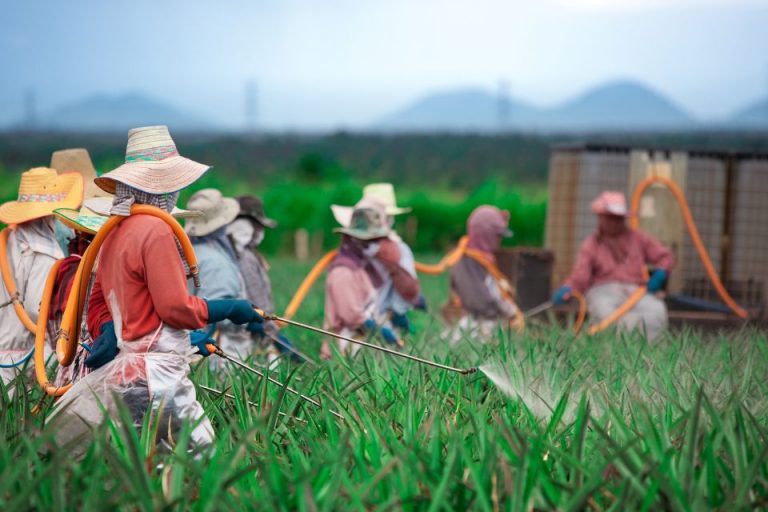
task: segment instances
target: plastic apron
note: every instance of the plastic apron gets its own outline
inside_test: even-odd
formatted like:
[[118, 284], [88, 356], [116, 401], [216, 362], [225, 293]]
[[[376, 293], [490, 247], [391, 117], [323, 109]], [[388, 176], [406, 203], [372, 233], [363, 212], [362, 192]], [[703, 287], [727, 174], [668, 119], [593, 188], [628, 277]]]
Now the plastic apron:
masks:
[[105, 420], [105, 414], [113, 421], [119, 421], [117, 401], [121, 399], [130, 412], [134, 426], [141, 427], [145, 413], [151, 408], [152, 421], [160, 421], [157, 443], [169, 444], [171, 438], [176, 439], [183, 420], [190, 422], [193, 428], [190, 441], [192, 449], [204, 447], [213, 443], [214, 431], [201, 405], [197, 400], [195, 388], [188, 377], [190, 361], [196, 350], [191, 346], [187, 331], [176, 329], [162, 324], [154, 333], [130, 342], [118, 341], [119, 352], [114, 360], [84, 376], [58, 402], [49, 420], [55, 429], [57, 445], [70, 447], [76, 455], [84, 454], [90, 442], [90, 431]]

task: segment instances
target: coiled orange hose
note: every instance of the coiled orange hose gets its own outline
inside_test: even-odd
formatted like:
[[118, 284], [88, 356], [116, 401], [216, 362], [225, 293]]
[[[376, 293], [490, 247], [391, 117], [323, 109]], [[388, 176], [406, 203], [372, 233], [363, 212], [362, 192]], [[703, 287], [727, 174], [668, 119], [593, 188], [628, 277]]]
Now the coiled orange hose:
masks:
[[49, 314], [51, 298], [57, 275], [63, 260], [57, 260], [50, 270], [44, 288], [36, 328], [34, 360], [36, 379], [47, 395], [57, 397], [62, 395], [70, 389], [72, 385], [71, 383], [61, 387], [54, 386], [50, 383], [46, 372], [44, 351], [45, 347], [46, 328]]
[[443, 273], [449, 268], [457, 264], [465, 253], [469, 240], [467, 236], [463, 236], [459, 241], [456, 248], [444, 256], [439, 263], [433, 265], [416, 262], [415, 265], [416, 272], [433, 275], [437, 275]]
[[22, 302], [19, 297], [15, 282], [11, 273], [7, 253], [7, 244], [10, 228], [5, 228], [0, 233], [0, 271], [4, 285], [12, 302], [15, 313], [26, 329], [34, 335], [36, 332], [36, 324], [31, 319], [27, 313]]
[[[111, 216], [99, 230], [83, 256], [76, 272], [71, 290], [62, 319], [61, 327], [57, 335], [56, 346], [57, 357], [62, 366], [67, 366], [71, 364], [76, 352], [79, 338], [79, 330], [84, 308], [87, 298], [89, 279], [99, 250], [103, 242], [114, 227], [127, 218], [122, 216]], [[195, 286], [199, 287], [199, 270], [196, 257], [191, 242], [181, 226], [171, 215], [159, 208], [147, 205], [132, 205], [131, 210], [131, 215], [150, 215], [161, 219], [169, 226], [180, 243]]]

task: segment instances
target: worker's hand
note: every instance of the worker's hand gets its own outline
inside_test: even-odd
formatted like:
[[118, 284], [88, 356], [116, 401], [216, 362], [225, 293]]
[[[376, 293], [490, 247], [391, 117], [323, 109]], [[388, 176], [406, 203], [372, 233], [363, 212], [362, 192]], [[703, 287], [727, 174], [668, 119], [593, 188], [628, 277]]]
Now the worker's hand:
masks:
[[117, 344], [117, 338], [114, 327], [113, 321], [107, 321], [100, 328], [100, 335], [95, 339], [89, 355], [85, 359], [84, 364], [89, 368], [93, 370], [101, 367], [114, 359], [119, 351]]
[[392, 313], [390, 320], [392, 325], [398, 328], [402, 331], [406, 333], [412, 333], [411, 324], [407, 314], [403, 313], [403, 314]]
[[425, 298], [422, 294], [419, 294], [415, 300], [413, 304], [414, 305], [414, 309], [425, 312], [428, 311], [428, 305]]
[[551, 300], [553, 304], [558, 305], [562, 305], [566, 304], [571, 297], [572, 290], [571, 286], [563, 285], [556, 290], [553, 295]]
[[662, 289], [667, 279], [668, 275], [666, 271], [661, 269], [656, 269], [651, 275], [649, 280], [647, 284], [647, 291], [652, 294], [656, 293]]
[[229, 320], [233, 323], [238, 325], [247, 324], [254, 322], [261, 323], [264, 319], [254, 308], [249, 301], [240, 299], [220, 299], [216, 300], [206, 300], [208, 307], [208, 323], [215, 323], [224, 320]]
[[384, 326], [380, 327], [380, 333], [385, 342], [391, 345], [402, 346], [404, 345], [400, 339], [391, 328]]
[[384, 239], [379, 242], [379, 248], [376, 254], [376, 258], [388, 269], [394, 266], [398, 266], [400, 262], [400, 250], [397, 242], [390, 239]]
[[262, 337], [265, 336], [265, 326], [264, 322], [255, 321], [248, 324], [246, 328], [250, 333], [255, 334]]
[[198, 354], [207, 357], [211, 354], [206, 345], [209, 344], [215, 344], [215, 340], [211, 336], [215, 329], [215, 325], [211, 325], [210, 329], [202, 330], [195, 330], [190, 332], [190, 339], [191, 345], [198, 349]]

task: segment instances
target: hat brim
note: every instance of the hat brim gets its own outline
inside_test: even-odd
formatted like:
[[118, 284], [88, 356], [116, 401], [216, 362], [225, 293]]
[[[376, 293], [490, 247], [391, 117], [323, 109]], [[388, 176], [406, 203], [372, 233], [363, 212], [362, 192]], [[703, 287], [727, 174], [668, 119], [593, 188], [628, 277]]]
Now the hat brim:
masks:
[[387, 215], [394, 216], [402, 215], [403, 214], [410, 213], [413, 209], [409, 207], [399, 207], [395, 206], [393, 207], [386, 207], [386, 211]]
[[337, 223], [343, 227], [346, 227], [350, 225], [352, 216], [354, 209], [353, 207], [342, 206], [338, 205], [331, 205], [332, 214]]
[[0, 222], [9, 225], [21, 223], [52, 215], [54, 210], [60, 208], [77, 208], [81, 203], [83, 196], [83, 179], [79, 172], [66, 172], [58, 175], [56, 179], [61, 181], [67, 190], [63, 200], [51, 202], [35, 202], [29, 201], [25, 202], [13, 201], [0, 205]]
[[180, 156], [176, 156], [157, 161], [140, 161], [126, 163], [94, 180], [97, 185], [106, 192], [114, 194], [117, 181], [147, 193], [156, 194], [176, 192], [187, 187], [199, 179], [211, 167]]
[[[83, 202], [83, 206], [96, 213], [103, 216], [109, 217], [113, 202], [114, 197], [97, 197], [87, 199]], [[174, 207], [170, 213], [173, 217], [179, 219], [194, 218], [203, 216], [203, 213], [199, 211], [191, 211]]]
[[367, 241], [371, 240], [380, 239], [388, 237], [391, 231], [386, 229], [382, 229], [371, 231], [358, 230], [345, 227], [340, 228], [336, 228], [333, 230], [335, 233], [344, 234], [356, 239]]
[[270, 229], [274, 229], [279, 224], [276, 220], [263, 216], [241, 211], [236, 218], [247, 218], [252, 220], [265, 227]]
[[88, 234], [95, 235], [101, 227], [105, 224], [109, 217], [97, 214], [95, 215], [83, 215], [80, 210], [67, 208], [59, 208], [53, 211], [53, 215], [65, 225], [71, 229]]
[[191, 236], [205, 236], [229, 224], [236, 219], [240, 212], [239, 202], [235, 199], [226, 197], [222, 199], [223, 207], [220, 213], [217, 217], [210, 219], [202, 219], [205, 216], [188, 218], [184, 226], [185, 231]]

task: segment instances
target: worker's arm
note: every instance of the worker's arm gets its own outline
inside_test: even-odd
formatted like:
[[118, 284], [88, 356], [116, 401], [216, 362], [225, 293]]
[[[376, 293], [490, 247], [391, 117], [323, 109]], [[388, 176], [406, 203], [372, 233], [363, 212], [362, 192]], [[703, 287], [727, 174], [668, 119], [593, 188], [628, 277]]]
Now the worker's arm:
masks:
[[396, 241], [387, 239], [380, 241], [380, 246], [377, 258], [387, 271], [392, 279], [393, 285], [398, 294], [407, 301], [412, 303], [417, 300], [420, 292], [419, 282], [415, 275], [415, 271], [412, 273], [408, 271], [409, 261], [409, 255], [411, 265], [413, 265], [413, 258], [412, 253], [403, 251]]
[[98, 337], [101, 333], [101, 327], [106, 323], [113, 320], [107, 306], [98, 272], [89, 298], [88, 310], [86, 319], [88, 330], [93, 338]]
[[668, 272], [671, 270], [675, 263], [674, 255], [670, 248], [646, 233], [638, 230], [637, 232], [641, 245], [645, 262], [653, 267]]
[[327, 281], [327, 301], [331, 303], [335, 318], [333, 328], [337, 329], [345, 327], [354, 330], [361, 328], [367, 319], [366, 308], [370, 300], [371, 292], [370, 282], [362, 272], [357, 272], [347, 267], [340, 266], [333, 269], [329, 274]]
[[574, 266], [571, 273], [566, 279], [563, 284], [566, 286], [583, 293], [587, 291], [590, 287], [592, 282], [593, 266], [593, 262], [597, 247], [594, 239], [591, 235], [588, 239], [583, 242], [578, 253]]
[[169, 226], [162, 224], [153, 229], [142, 242], [142, 257], [146, 281], [156, 313], [169, 326], [180, 329], [200, 329], [208, 323], [208, 305], [204, 299], [190, 295], [187, 289], [187, 282], [182, 263], [172, 231]]

